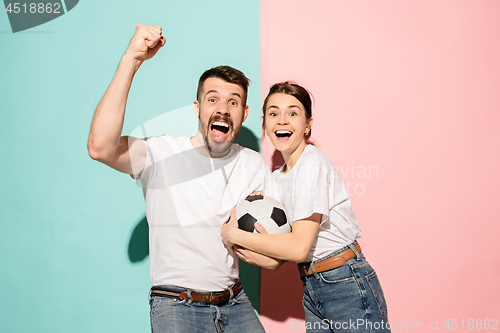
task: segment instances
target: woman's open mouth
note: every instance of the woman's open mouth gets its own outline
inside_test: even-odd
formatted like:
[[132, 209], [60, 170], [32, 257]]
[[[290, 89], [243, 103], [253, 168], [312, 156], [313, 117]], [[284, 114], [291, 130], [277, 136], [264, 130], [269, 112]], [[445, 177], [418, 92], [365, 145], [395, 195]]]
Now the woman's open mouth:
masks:
[[286, 130], [279, 130], [275, 131], [275, 134], [278, 140], [278, 141], [282, 141], [282, 142], [286, 141], [290, 138], [293, 133], [293, 132]]

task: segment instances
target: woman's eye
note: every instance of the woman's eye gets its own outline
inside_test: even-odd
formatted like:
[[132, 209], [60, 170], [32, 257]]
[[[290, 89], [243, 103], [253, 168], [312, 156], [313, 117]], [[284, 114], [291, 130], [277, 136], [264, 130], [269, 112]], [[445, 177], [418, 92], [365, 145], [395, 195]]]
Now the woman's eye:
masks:
[[290, 116], [295, 116], [298, 114], [296, 112], [292, 112], [291, 111]]

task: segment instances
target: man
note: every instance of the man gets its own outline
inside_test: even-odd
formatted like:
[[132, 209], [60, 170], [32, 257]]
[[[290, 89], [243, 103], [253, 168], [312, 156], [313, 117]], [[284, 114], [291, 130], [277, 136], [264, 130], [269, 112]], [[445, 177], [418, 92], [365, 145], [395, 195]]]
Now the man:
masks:
[[[135, 73], [144, 61], [152, 58], [165, 43], [161, 27], [138, 24], [134, 34], [110, 85], [96, 109], [92, 123], [88, 143], [88, 150], [91, 157], [121, 172], [129, 174], [143, 185], [150, 233], [151, 297], [150, 296], [152, 332], [257, 332], [264, 331], [238, 279], [238, 256], [224, 247], [219, 234], [222, 224], [228, 220], [231, 209], [253, 191], [269, 189], [271, 180], [269, 169], [258, 153], [233, 144], [249, 111], [246, 104], [248, 80], [242, 72], [227, 66], [220, 66], [207, 71], [200, 77], [197, 99], [194, 103], [195, 114], [200, 121], [196, 136], [175, 138], [166, 135], [142, 140], [121, 135], [128, 93]], [[280, 264], [276, 260], [247, 252], [251, 262], [273, 268]]]

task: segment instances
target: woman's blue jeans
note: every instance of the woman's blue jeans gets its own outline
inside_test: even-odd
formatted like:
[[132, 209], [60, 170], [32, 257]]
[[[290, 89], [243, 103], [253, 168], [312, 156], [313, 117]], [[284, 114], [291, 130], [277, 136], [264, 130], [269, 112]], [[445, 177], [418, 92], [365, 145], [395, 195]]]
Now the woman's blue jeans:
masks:
[[[221, 332], [234, 333], [244, 333], [265, 332], [263, 327], [254, 310], [247, 296], [243, 290], [229, 301], [226, 305], [214, 305], [186, 300], [156, 296], [150, 296], [150, 310], [151, 328], [153, 333], [175, 332], [186, 333], [196, 332], [203, 333], [217, 333]], [[178, 288], [178, 293], [186, 289]], [[172, 289], [175, 287], [168, 286]]]
[[363, 254], [358, 254], [354, 246], [356, 242], [315, 262], [321, 261], [346, 250], [350, 247], [358, 255], [346, 261], [344, 265], [331, 270], [318, 273], [313, 270], [314, 274], [302, 278], [304, 289], [303, 305], [305, 312], [306, 329], [308, 333], [313, 332], [333, 332], [337, 333], [354, 332], [358, 333], [365, 332], [390, 332], [390, 322], [388, 324], [387, 307], [381, 286], [376, 273], [366, 260]]

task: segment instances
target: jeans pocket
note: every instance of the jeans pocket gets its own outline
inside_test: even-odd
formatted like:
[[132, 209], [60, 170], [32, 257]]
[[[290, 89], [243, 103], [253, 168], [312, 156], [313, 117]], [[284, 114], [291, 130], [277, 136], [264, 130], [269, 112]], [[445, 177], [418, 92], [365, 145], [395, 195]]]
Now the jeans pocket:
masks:
[[337, 268], [322, 272], [318, 274], [321, 280], [326, 283], [331, 284], [339, 284], [354, 281], [355, 279], [349, 266], [345, 265]]
[[371, 290], [379, 309], [380, 313], [383, 315], [387, 315], [387, 306], [381, 285], [375, 271], [373, 271], [373, 272], [365, 276], [367, 282], [370, 287]]

